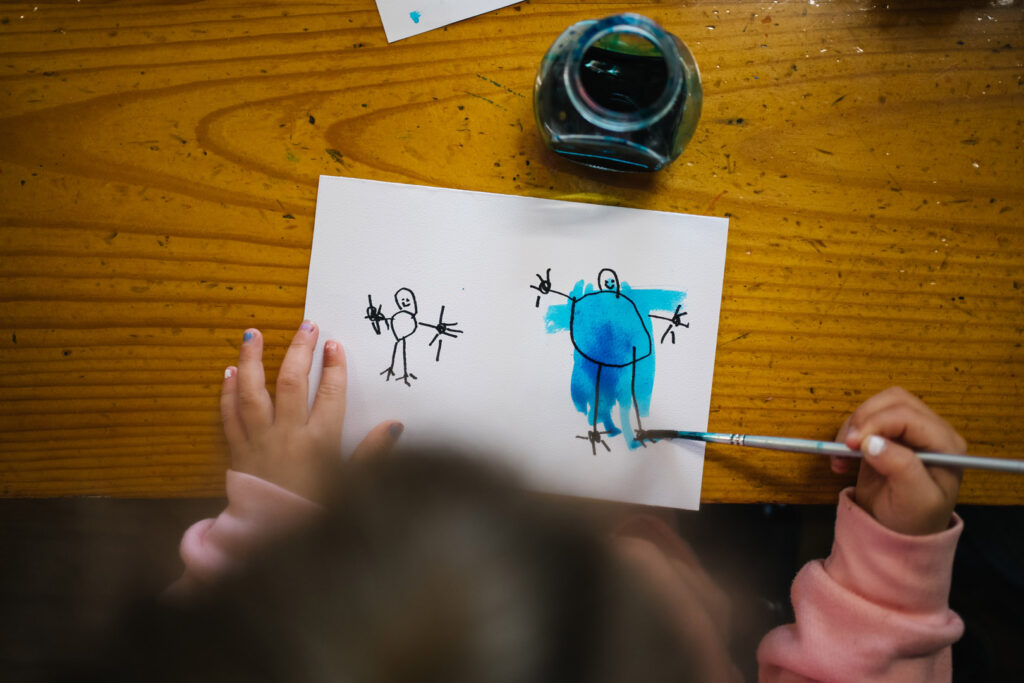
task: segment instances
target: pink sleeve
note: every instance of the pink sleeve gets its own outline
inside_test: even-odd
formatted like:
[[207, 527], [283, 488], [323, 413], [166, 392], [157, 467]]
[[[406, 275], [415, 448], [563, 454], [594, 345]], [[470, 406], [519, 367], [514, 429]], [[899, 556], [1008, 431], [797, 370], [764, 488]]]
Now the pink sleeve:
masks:
[[194, 524], [185, 532], [180, 545], [180, 555], [186, 567], [183, 576], [168, 588], [167, 594], [172, 597], [181, 597], [194, 593], [199, 587], [212, 582], [240, 565], [259, 548], [287, 531], [312, 519], [323, 510], [320, 506], [298, 495], [265, 480], [245, 473], [229, 470], [226, 479], [227, 507], [217, 518], [203, 520]]
[[790, 592], [797, 622], [774, 629], [763, 639], [758, 650], [759, 681], [917, 681], [930, 683], [951, 680], [951, 646], [963, 633], [963, 622], [948, 606], [954, 551], [964, 524], [956, 514], [948, 530], [929, 536], [906, 536], [885, 528], [853, 501], [851, 487], [840, 494], [833, 549], [829, 559], [809, 562], [798, 574]]

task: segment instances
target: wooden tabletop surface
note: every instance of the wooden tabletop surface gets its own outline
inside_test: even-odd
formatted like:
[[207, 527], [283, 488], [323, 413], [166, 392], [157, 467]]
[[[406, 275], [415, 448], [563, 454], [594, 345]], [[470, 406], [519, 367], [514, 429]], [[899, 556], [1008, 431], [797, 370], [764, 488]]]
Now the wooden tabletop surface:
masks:
[[[533, 0], [389, 45], [372, 0], [321, 3], [218, 0], [195, 2], [43, 1], [0, 4], [0, 332], [0, 490], [3, 496], [107, 495], [156, 497], [220, 495], [226, 463], [219, 428], [218, 395], [223, 368], [234, 361], [245, 326], [264, 330], [271, 380], [303, 311], [318, 175], [327, 174], [731, 217], [709, 429], [830, 439], [846, 414], [880, 389], [898, 383], [921, 396], [963, 433], [976, 455], [1024, 457], [1024, 150], [1024, 11], [1019, 0], [972, 2], [853, 0], [591, 3]], [[651, 177], [585, 171], [546, 152], [532, 114], [532, 86], [539, 60], [559, 32], [576, 21], [628, 10], [648, 15], [689, 44], [703, 73], [704, 111], [695, 138], [674, 165]], [[705, 465], [703, 501], [829, 502], [850, 479], [833, 475], [817, 456], [709, 446]], [[972, 503], [1024, 503], [1024, 477], [967, 472], [960, 500]]]

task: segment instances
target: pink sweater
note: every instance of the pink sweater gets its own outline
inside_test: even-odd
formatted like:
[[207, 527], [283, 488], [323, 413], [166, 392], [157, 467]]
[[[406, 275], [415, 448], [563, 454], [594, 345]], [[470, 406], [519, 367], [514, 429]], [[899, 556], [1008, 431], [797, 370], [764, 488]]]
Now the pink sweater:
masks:
[[797, 575], [791, 593], [796, 622], [772, 630], [759, 645], [760, 681], [905, 681], [936, 682], [952, 680], [951, 646], [963, 633], [963, 621], [948, 607], [954, 551], [964, 525], [956, 514], [948, 530], [929, 536], [906, 536], [885, 528], [853, 501], [851, 487], [840, 494], [832, 553], [827, 559], [808, 562]]
[[[930, 683], [952, 679], [950, 646], [962, 635], [963, 623], [947, 606], [955, 547], [963, 526], [957, 515], [947, 530], [930, 536], [905, 536], [884, 528], [852, 500], [852, 487], [840, 493], [833, 549], [829, 558], [805, 564], [794, 581], [791, 595], [797, 621], [773, 630], [762, 640], [758, 652], [760, 682], [815, 681], [841, 682], [890, 681]], [[315, 517], [323, 508], [274, 484], [244, 473], [229, 471], [227, 477], [228, 506], [218, 518], [200, 521], [187, 530], [179, 548], [186, 568], [183, 577], [169, 588], [170, 595], [186, 595], [245, 562], [257, 548]], [[659, 535], [668, 556], [697, 564], [694, 555], [677, 536], [670, 540], [647, 521], [637, 526], [639, 536], [657, 543]]]

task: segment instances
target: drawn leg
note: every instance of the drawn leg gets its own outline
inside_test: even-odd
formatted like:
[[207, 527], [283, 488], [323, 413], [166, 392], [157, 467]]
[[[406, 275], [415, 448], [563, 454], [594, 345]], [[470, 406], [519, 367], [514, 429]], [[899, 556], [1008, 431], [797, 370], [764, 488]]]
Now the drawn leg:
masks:
[[407, 386], [411, 386], [409, 379], [417, 379], [417, 377], [408, 371], [406, 347], [406, 338], [404, 338], [400, 341], [402, 349], [402, 355], [403, 373], [401, 378]]
[[598, 430], [599, 408], [600, 383], [601, 371], [603, 366], [597, 363], [597, 370], [595, 380], [595, 388], [593, 410], [593, 414], [592, 429], [588, 432], [586, 436], [577, 436], [577, 438], [588, 440], [592, 447], [592, 454], [596, 456], [596, 445], [599, 443], [605, 447], [608, 452], [610, 448], [601, 435], [607, 433]]
[[635, 440], [639, 442], [645, 448], [646, 432], [643, 428], [637, 399], [635, 386], [637, 361], [636, 356], [636, 348], [634, 347], [632, 351], [631, 376], [631, 397], [636, 419]]
[[647, 436], [647, 430], [643, 429], [635, 387], [637, 358], [636, 357], [636, 350], [634, 346], [633, 353], [632, 373], [631, 382], [631, 396], [636, 419], [636, 428], [634, 434], [634, 438], [641, 446], [646, 447], [646, 441], [650, 440], [653, 443], [657, 441]]
[[395, 375], [394, 368], [398, 346], [401, 341], [396, 341], [394, 345], [392, 355], [391, 362], [390, 366], [378, 374], [385, 375], [385, 381], [389, 380]]

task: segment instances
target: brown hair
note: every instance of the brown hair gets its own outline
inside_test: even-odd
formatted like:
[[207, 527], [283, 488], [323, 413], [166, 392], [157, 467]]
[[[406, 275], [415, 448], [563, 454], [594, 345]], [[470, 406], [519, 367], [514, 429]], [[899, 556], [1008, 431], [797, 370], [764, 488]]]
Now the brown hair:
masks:
[[143, 610], [104, 657], [105, 664], [93, 670], [97, 680], [298, 682], [421, 683], [564, 683], [568, 681], [650, 683], [688, 680], [695, 661], [660, 612], [656, 603], [610, 553], [602, 538], [555, 500], [526, 494], [494, 471], [449, 455], [419, 453], [344, 466], [329, 513], [318, 523], [273, 546], [241, 572], [188, 604], [162, 604]]

